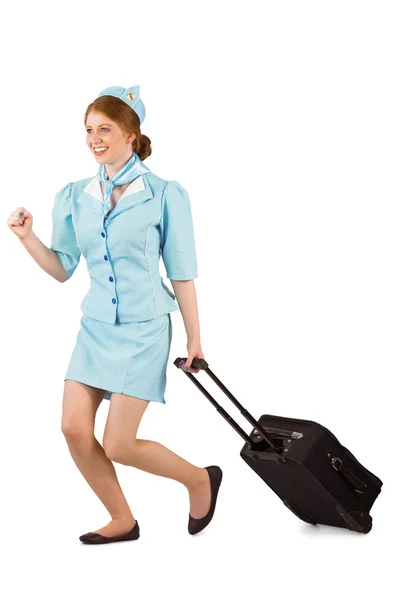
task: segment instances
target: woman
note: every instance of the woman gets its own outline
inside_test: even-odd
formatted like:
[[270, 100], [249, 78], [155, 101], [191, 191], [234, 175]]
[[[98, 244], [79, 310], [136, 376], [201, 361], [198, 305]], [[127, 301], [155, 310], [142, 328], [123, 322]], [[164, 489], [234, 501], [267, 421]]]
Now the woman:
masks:
[[[142, 162], [152, 153], [150, 139], [141, 133], [140, 127], [146, 115], [139, 85], [127, 88], [107, 87], [87, 108], [84, 119], [88, 146], [99, 166], [97, 176], [67, 184], [56, 195], [52, 214], [53, 226], [51, 243], [48, 249], [32, 231], [33, 215], [24, 207], [19, 207], [9, 216], [8, 225], [40, 267], [62, 283], [73, 275], [82, 254], [86, 259], [90, 276], [90, 288], [82, 303], [81, 325], [65, 377], [62, 419], [62, 430], [74, 461], [84, 477], [111, 515], [111, 521], [101, 529], [79, 536], [82, 543], [93, 544], [139, 539], [139, 527], [120, 487], [112, 461], [131, 466], [181, 482], [188, 489], [190, 504], [188, 531], [193, 535], [205, 528], [212, 519], [223, 471], [217, 466], [196, 467], [157, 442], [136, 438], [139, 423], [149, 402], [165, 402], [166, 371], [172, 332], [170, 312], [180, 309], [187, 334], [188, 359], [181, 368], [197, 373], [190, 365], [194, 357], [204, 358], [201, 348], [196, 294], [193, 280], [197, 277], [196, 253], [189, 197], [177, 181], [166, 181], [153, 174]], [[111, 400], [102, 446], [94, 436], [95, 414], [103, 398]], [[174, 293], [164, 283], [157, 270], [161, 255]]]

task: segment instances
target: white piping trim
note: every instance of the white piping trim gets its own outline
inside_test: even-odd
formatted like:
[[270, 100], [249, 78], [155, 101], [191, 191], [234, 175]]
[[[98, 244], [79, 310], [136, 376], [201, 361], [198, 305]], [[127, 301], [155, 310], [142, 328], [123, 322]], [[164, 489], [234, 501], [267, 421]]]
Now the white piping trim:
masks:
[[146, 231], [145, 241], [144, 252], [148, 268], [149, 275], [152, 287], [153, 294], [153, 298], [155, 306], [157, 316], [161, 316], [160, 315], [158, 311], [156, 299], [155, 294], [154, 283], [152, 278], [151, 273], [150, 267], [146, 252], [147, 246], [148, 233], [149, 227], [155, 223], [156, 221], [161, 219], [161, 215], [159, 215], [151, 223], [147, 226]]
[[160, 250], [160, 254], [161, 256], [162, 248], [162, 243], [164, 235], [164, 215], [165, 195], [166, 191], [169, 182], [167, 182], [167, 183], [163, 190], [161, 200], [161, 210], [160, 227], [161, 241]]

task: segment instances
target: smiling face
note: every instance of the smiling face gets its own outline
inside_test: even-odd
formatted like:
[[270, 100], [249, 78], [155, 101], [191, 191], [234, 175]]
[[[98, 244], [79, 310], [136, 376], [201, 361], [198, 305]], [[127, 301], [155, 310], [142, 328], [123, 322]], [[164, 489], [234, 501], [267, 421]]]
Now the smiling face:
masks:
[[123, 164], [128, 161], [132, 153], [132, 142], [136, 136], [135, 134], [129, 135], [125, 134], [116, 122], [112, 120], [104, 114], [97, 112], [89, 112], [86, 122], [86, 142], [92, 153], [96, 158], [98, 164], [113, 165]]

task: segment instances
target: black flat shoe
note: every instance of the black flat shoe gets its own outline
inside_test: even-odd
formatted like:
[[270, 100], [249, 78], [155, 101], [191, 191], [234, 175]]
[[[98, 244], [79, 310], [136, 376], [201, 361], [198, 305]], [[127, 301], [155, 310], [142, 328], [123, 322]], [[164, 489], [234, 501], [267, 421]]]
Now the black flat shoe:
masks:
[[136, 521], [135, 525], [132, 530], [125, 534], [117, 536], [107, 537], [100, 534], [95, 533], [91, 532], [84, 534], [79, 537], [80, 541], [86, 544], [101, 544], [114, 542], [121, 541], [134, 540], [138, 539], [140, 535], [140, 531], [138, 522]]
[[198, 533], [204, 529], [209, 524], [213, 517], [214, 513], [219, 489], [222, 479], [223, 473], [219, 466], [214, 465], [205, 467], [207, 470], [210, 478], [211, 488], [211, 504], [208, 512], [203, 518], [194, 518], [189, 514], [188, 530], [191, 535]]

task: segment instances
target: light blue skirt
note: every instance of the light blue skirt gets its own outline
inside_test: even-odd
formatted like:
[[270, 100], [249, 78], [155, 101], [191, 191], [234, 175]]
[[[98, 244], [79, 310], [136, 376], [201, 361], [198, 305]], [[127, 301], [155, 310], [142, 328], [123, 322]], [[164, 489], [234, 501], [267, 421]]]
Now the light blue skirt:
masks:
[[104, 398], [109, 400], [113, 391], [146, 400], [160, 402], [165, 404], [166, 372], [172, 336], [172, 325], [170, 313], [147, 321], [109, 324], [82, 315], [80, 328], [64, 380], [71, 379], [106, 391]]

